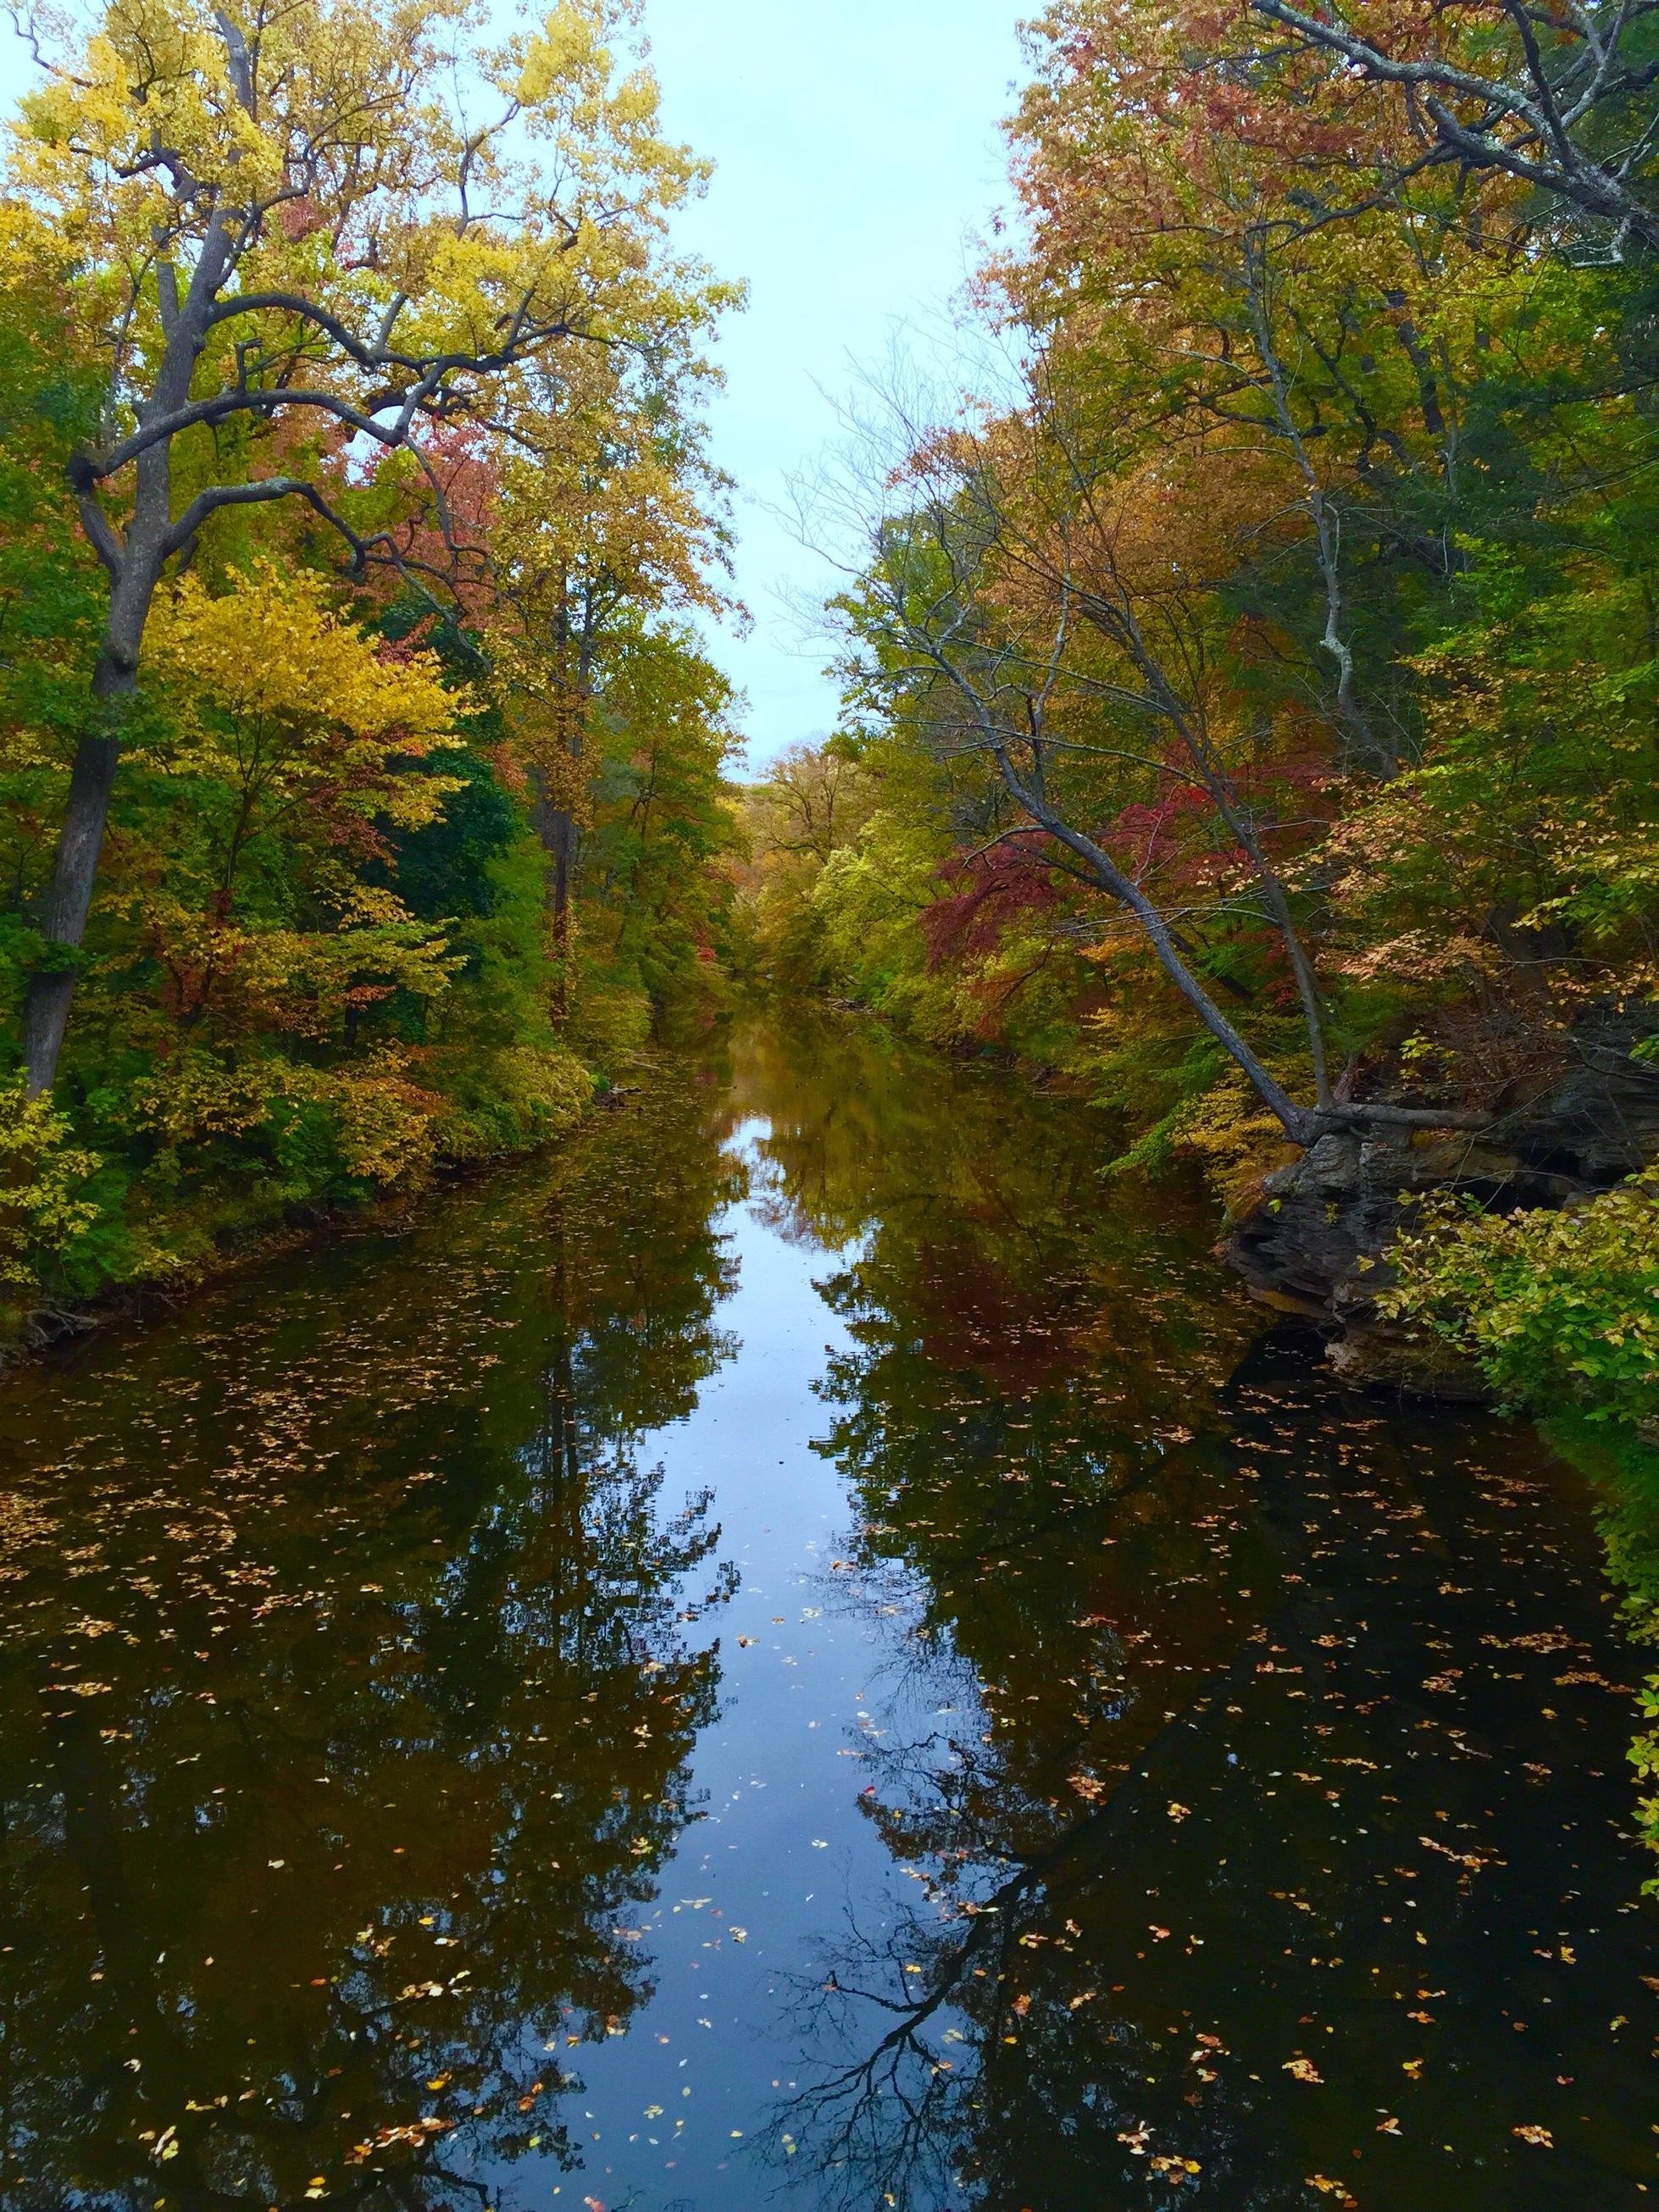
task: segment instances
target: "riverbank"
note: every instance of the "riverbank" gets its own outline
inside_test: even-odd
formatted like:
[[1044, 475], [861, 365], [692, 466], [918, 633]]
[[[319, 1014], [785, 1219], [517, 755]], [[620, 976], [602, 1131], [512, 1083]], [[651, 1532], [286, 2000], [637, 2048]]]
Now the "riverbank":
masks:
[[0, 1202], [0, 1376], [15, 1362], [92, 1329], [169, 1307], [224, 1277], [344, 1229], [391, 1218], [430, 1190], [494, 1171], [565, 1138], [612, 1091], [611, 1079], [568, 1053], [540, 1053], [533, 1078], [491, 1102], [493, 1111], [444, 1115], [443, 1101], [428, 1092], [420, 1105], [430, 1127], [421, 1142], [386, 1152], [368, 1132], [355, 1160], [325, 1146], [307, 1158], [280, 1158], [281, 1132], [242, 1127], [183, 1148], [149, 1146], [133, 1155], [99, 1154], [77, 1139], [74, 1119], [42, 1100], [21, 1109], [7, 1150], [12, 1175]]
[[1565, 1070], [1476, 1130], [1426, 1127], [1391, 1137], [1333, 1134], [1233, 1195], [1224, 1249], [1253, 1291], [1272, 1307], [1306, 1317], [1327, 1336], [1335, 1367], [1354, 1382], [1398, 1384], [1435, 1396], [1471, 1397], [1492, 1388], [1471, 1346], [1460, 1346], [1455, 1325], [1438, 1334], [1412, 1325], [1411, 1316], [1390, 1310], [1399, 1248], [1430, 1218], [1462, 1205], [1487, 1216], [1576, 1212], [1613, 1192], [1659, 1160], [1659, 1066], [1638, 1054], [1650, 1031], [1626, 1018], [1605, 1018], [1582, 1024]]
[[[1643, 1206], [1625, 1200], [1659, 1158], [1659, 1068], [1647, 1019], [1605, 1010], [1581, 1019], [1560, 1065], [1525, 1093], [1495, 1103], [1480, 1128], [1458, 1127], [1471, 1104], [1410, 1092], [1379, 1102], [1425, 1115], [1443, 1105], [1449, 1122], [1376, 1134], [1330, 1133], [1304, 1150], [1289, 1145], [1272, 1116], [1231, 1103], [1217, 1125], [1200, 1112], [1138, 1136], [1135, 1096], [1106, 1088], [1073, 1032], [1068, 1051], [1049, 1060], [951, 1030], [919, 1041], [953, 1057], [1007, 1069], [1031, 1090], [1073, 1096], [1100, 1110], [1103, 1180], [1157, 1180], [1176, 1163], [1200, 1172], [1215, 1200], [1218, 1251], [1265, 1309], [1308, 1322], [1324, 1340], [1334, 1370], [1355, 1388], [1402, 1391], [1438, 1402], [1526, 1401], [1525, 1377], [1495, 1367], [1485, 1353], [1505, 1322], [1484, 1309], [1492, 1293], [1476, 1266], [1457, 1266], [1463, 1220], [1518, 1218], [1563, 1278], [1561, 1296], [1616, 1342], [1630, 1336], [1639, 1363], [1659, 1285], [1659, 1216], [1649, 1237]], [[1598, 1404], [1594, 1368], [1575, 1357], [1569, 1331], [1552, 1347], [1534, 1321], [1528, 1355], [1550, 1391]], [[1640, 1233], [1548, 1236], [1540, 1225], [1550, 1214], [1576, 1224], [1608, 1200]], [[872, 1000], [828, 994], [830, 1005], [915, 1036], [905, 1013]], [[1443, 1296], [1420, 1295], [1426, 1248], [1438, 1239], [1431, 1263], [1446, 1278]], [[1658, 1407], [1615, 1406], [1605, 1388], [1601, 1410], [1626, 1421]]]

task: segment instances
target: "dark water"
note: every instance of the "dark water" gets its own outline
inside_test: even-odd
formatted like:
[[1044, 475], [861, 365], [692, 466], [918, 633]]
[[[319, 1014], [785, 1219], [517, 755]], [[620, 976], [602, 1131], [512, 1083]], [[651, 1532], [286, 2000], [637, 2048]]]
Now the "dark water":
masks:
[[1083, 1109], [908, 1056], [864, 1032], [769, 1028], [673, 1066], [562, 1159], [428, 1201], [406, 1224], [276, 1261], [147, 1329], [118, 1332], [0, 1392], [5, 1917], [0, 1959], [0, 2090], [6, 2208], [551, 2208], [731, 2212], [768, 2205], [1042, 2212], [1359, 2207], [1365, 2212], [1597, 2212], [1659, 2196], [1659, 1930], [1629, 1831], [1632, 1658], [1613, 1632], [1589, 1500], [1521, 1428], [1345, 1399], [1252, 1311], [1209, 1257], [1204, 1208], [1099, 1179], [1100, 1134]]

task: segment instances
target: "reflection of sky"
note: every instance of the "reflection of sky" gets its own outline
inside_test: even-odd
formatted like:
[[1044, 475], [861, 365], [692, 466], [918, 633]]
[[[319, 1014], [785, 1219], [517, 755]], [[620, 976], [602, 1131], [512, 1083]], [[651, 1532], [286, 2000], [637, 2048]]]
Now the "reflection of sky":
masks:
[[[776, 1234], [764, 1204], [735, 1206], [715, 1224], [740, 1267], [737, 1287], [717, 1316], [741, 1347], [704, 1385], [688, 1419], [638, 1440], [638, 1462], [665, 1465], [664, 1508], [709, 1485], [721, 1531], [714, 1557], [687, 1580], [692, 1603], [712, 1582], [715, 1560], [735, 1560], [743, 1575], [738, 1595], [686, 1632], [721, 1646], [720, 1719], [698, 1736], [686, 1797], [702, 1814], [656, 1875], [652, 1902], [623, 1910], [656, 1998], [632, 2015], [626, 2035], [568, 2052], [566, 2062], [587, 2088], [561, 2100], [558, 2114], [585, 2154], [583, 2169], [556, 2180], [558, 2205], [592, 2198], [655, 2212], [684, 2203], [726, 2212], [763, 2200], [771, 2187], [753, 2162], [792, 2083], [793, 2038], [781, 2022], [793, 1997], [793, 1978], [814, 1968], [816, 1948], [843, 1933], [849, 1900], [866, 1923], [892, 1874], [878, 1832], [853, 1809], [869, 1771], [854, 1755], [864, 1694], [887, 1676], [907, 1622], [849, 1609], [831, 1563], [851, 1536], [846, 1496], [836, 1468], [811, 1448], [827, 1419], [810, 1385], [851, 1340], [812, 1286], [823, 1252]], [[756, 1169], [764, 1121], [743, 1123], [731, 1146]], [[890, 1686], [877, 1720], [892, 1723]]]
[[[827, 649], [786, 611], [779, 595], [820, 600], [836, 583], [828, 566], [803, 550], [769, 509], [785, 498], [787, 479], [836, 434], [833, 398], [853, 385], [851, 362], [878, 367], [901, 321], [927, 316], [960, 286], [1002, 186], [1004, 156], [998, 126], [1018, 70], [1012, 0], [645, 0], [646, 23], [664, 91], [667, 129], [718, 164], [708, 197], [681, 218], [680, 244], [752, 288], [749, 310], [730, 325], [720, 351], [729, 384], [714, 412], [714, 458], [739, 483], [738, 589], [757, 618], [749, 637], [721, 636], [716, 656], [749, 696], [749, 757], [758, 763], [798, 737], [824, 733], [833, 722], [836, 694], [820, 672]], [[21, 44], [0, 29], [0, 105], [9, 108], [27, 81]]]

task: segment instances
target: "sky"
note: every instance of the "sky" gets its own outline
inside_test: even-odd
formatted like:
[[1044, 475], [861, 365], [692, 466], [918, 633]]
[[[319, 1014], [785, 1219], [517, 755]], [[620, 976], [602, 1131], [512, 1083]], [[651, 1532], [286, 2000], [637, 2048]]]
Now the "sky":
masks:
[[1019, 0], [646, 0], [646, 27], [662, 90], [665, 128], [717, 164], [707, 197], [679, 219], [681, 242], [751, 289], [748, 308], [730, 322], [718, 352], [728, 381], [712, 413], [714, 458], [737, 480], [737, 586], [754, 620], [749, 636], [716, 635], [713, 654], [747, 694], [748, 758], [757, 767], [790, 742], [828, 734], [835, 724], [836, 691], [822, 672], [829, 644], [805, 629], [793, 601], [821, 599], [838, 584], [834, 570], [797, 543], [780, 514], [791, 476], [808, 468], [837, 434], [836, 404], [855, 389], [860, 366], [878, 369], [908, 330], [934, 320], [974, 267], [992, 210], [1006, 198], [1006, 151], [999, 127], [1021, 74], [1016, 29]]
[[[992, 211], [1006, 197], [1006, 154], [999, 127], [1021, 74], [1016, 27], [1022, 0], [644, 0], [646, 31], [662, 88], [665, 129], [717, 165], [708, 194], [677, 218], [678, 244], [750, 288], [747, 309], [729, 319], [717, 351], [727, 380], [711, 412], [714, 459], [736, 480], [736, 591], [753, 618], [746, 636], [728, 627], [710, 635], [710, 653], [748, 697], [743, 722], [750, 767], [759, 767], [790, 742], [826, 735], [835, 725], [836, 690], [822, 672], [830, 644], [802, 623], [800, 602], [819, 603], [839, 582], [834, 569], [798, 544], [781, 515], [792, 476], [808, 470], [837, 434], [836, 404], [855, 391], [860, 367], [878, 370], [907, 334], [936, 321], [975, 265]], [[0, 100], [9, 106], [29, 77], [21, 42], [0, 30]]]

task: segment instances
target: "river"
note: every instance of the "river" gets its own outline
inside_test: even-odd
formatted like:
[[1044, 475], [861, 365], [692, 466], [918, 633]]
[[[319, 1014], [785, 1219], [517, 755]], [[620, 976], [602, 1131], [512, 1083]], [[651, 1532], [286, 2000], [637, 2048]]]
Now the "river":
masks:
[[908, 2212], [1604, 2212], [1659, 2198], [1659, 1925], [1630, 1829], [1632, 1653], [1620, 1640], [1588, 1491], [1521, 1425], [1347, 1396], [1219, 1268], [1202, 1199], [1100, 1176], [1109, 1135], [1085, 1107], [903, 1049], [875, 1028], [791, 1015], [673, 1055], [565, 1150], [245, 1270], [159, 1320], [110, 1328], [0, 1390], [5, 1917], [0, 1955], [1, 2203], [19, 2212], [227, 2212], [234, 2207], [738, 2212], [774, 2204]]

